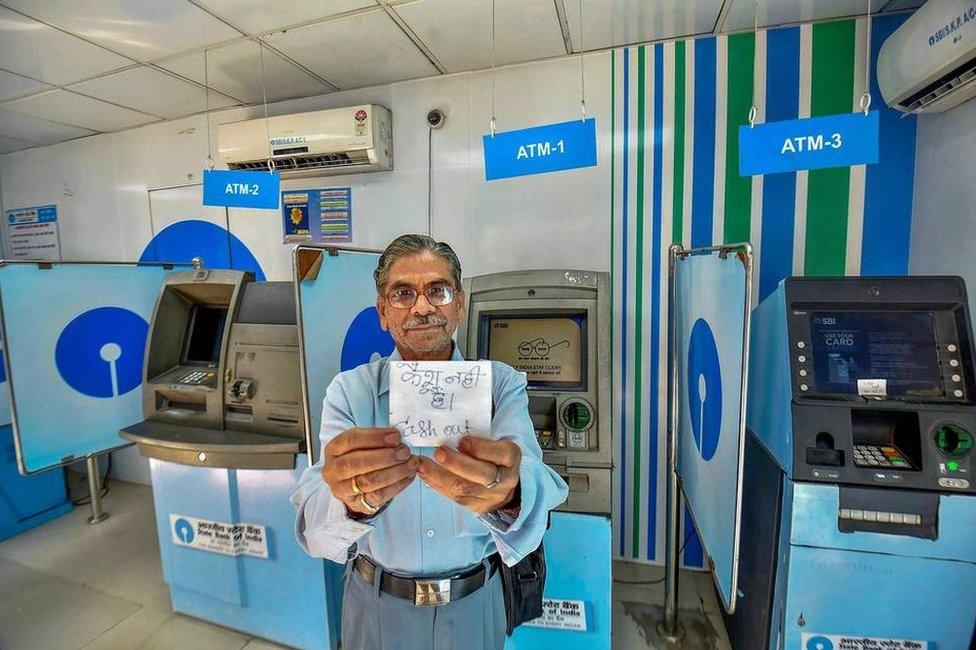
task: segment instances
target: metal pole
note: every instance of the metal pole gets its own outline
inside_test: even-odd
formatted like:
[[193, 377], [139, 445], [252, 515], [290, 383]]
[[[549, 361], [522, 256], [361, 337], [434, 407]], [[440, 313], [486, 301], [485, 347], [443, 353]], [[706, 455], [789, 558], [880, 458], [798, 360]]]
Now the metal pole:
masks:
[[683, 249], [680, 245], [672, 245], [669, 250], [669, 307], [668, 328], [670, 376], [669, 381], [669, 408], [667, 448], [666, 539], [665, 570], [665, 589], [664, 620], [657, 631], [667, 643], [675, 643], [681, 640], [684, 635], [678, 620], [679, 535], [680, 493], [676, 468], [678, 400], [678, 386], [674, 315], [676, 304], [676, 286], [675, 275], [678, 258]]
[[108, 518], [108, 514], [103, 512], [101, 506], [101, 492], [102, 486], [99, 469], [98, 456], [92, 455], [86, 459], [90, 497], [91, 514], [88, 518], [88, 523], [92, 525], [98, 524]]

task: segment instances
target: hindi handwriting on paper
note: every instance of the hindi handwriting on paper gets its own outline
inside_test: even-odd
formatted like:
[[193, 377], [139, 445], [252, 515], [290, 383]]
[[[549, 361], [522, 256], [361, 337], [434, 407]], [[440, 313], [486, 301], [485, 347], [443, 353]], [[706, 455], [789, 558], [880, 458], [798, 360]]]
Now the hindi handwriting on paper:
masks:
[[395, 361], [390, 363], [390, 424], [399, 430], [405, 443], [415, 447], [447, 445], [456, 446], [458, 440], [465, 435], [490, 436], [491, 402], [491, 364], [486, 361]]

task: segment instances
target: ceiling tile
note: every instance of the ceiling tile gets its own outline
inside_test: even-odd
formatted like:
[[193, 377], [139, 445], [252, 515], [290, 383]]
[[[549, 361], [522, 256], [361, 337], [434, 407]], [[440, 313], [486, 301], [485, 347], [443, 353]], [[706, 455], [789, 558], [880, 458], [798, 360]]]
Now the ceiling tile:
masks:
[[[867, 8], [864, 0], [765, 0], [759, 4], [759, 27], [771, 26], [826, 19], [863, 14]], [[755, 24], [755, 5], [751, 3], [733, 3], [721, 31], [729, 31], [752, 30]], [[888, 0], [872, 0], [872, 11], [878, 12]]]
[[250, 34], [265, 33], [272, 30], [375, 5], [376, 0], [327, 0], [323, 1], [295, 0], [275, 0], [271, 3], [267, 0], [201, 0], [201, 4], [230, 23]]
[[382, 9], [337, 20], [328, 21], [268, 36], [265, 40], [288, 56], [342, 89], [365, 87], [437, 74], [437, 70]]
[[179, 52], [228, 40], [240, 36], [238, 32], [187, 0], [44, 0], [3, 0], [5, 4], [26, 14], [138, 60], [151, 60]]
[[[451, 73], [489, 67], [491, 63], [491, 3], [483, 0], [425, 0], [396, 7], [397, 12]], [[495, 11], [496, 23], [495, 64], [500, 65], [567, 54], [553, 0], [498, 0]]]
[[0, 109], [0, 136], [25, 140], [40, 145], [46, 145], [94, 134], [94, 131], [60, 124]]
[[[72, 90], [91, 96], [152, 114], [170, 118], [206, 111], [206, 96], [203, 88], [151, 68], [143, 66], [138, 68], [71, 86]], [[236, 102], [215, 92], [211, 92], [209, 101], [211, 110], [234, 105]]]
[[[721, 10], [722, 0], [685, 0], [668, 2], [640, 0], [582, 0], [583, 24], [583, 50], [590, 50], [712, 32]], [[574, 50], [580, 51], [580, 18], [579, 3], [567, 0], [565, 4]], [[753, 2], [744, 3], [733, 1], [733, 6], [745, 4], [751, 9]]]
[[[242, 40], [208, 52], [209, 81], [210, 87], [249, 103], [257, 103], [263, 101], [260, 49], [260, 45], [254, 41]], [[264, 50], [265, 80], [268, 102], [297, 97], [303, 97], [327, 93], [333, 90], [308, 73], [283, 58], [266, 46]], [[203, 84], [205, 80], [203, 51], [160, 62], [160, 66]]]
[[158, 120], [157, 117], [118, 106], [64, 90], [55, 90], [2, 104], [3, 108], [22, 114], [99, 131], [112, 131]]
[[4, 8], [0, 6], [0, 41], [3, 50], [2, 63], [4, 69], [56, 85], [64, 84], [90, 77], [115, 69], [131, 65], [132, 61], [58, 30]]
[[0, 102], [5, 100], [51, 89], [51, 86], [19, 75], [0, 70]]
[[37, 145], [33, 143], [18, 139], [0, 136], [0, 154], [3, 154], [18, 151], [32, 147]]

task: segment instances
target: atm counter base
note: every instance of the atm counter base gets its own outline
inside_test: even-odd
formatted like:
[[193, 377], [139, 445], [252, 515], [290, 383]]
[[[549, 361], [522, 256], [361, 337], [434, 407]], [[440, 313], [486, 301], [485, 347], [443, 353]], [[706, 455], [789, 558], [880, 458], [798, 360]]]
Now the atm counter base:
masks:
[[[338, 647], [343, 567], [306, 555], [293, 538], [294, 511], [288, 499], [302, 470], [307, 464], [306, 456], [299, 455], [296, 470], [234, 470], [191, 467], [154, 459], [150, 460], [157, 527], [164, 577], [170, 589], [173, 610], [187, 615], [305, 650]], [[184, 530], [179, 516], [228, 524], [251, 524], [264, 527], [267, 556], [233, 555], [177, 544], [178, 540], [200, 543]], [[247, 551], [261, 553], [260, 544]]]
[[0, 542], [70, 512], [74, 507], [68, 499], [63, 469], [59, 468], [33, 476], [25, 477], [18, 473], [12, 435], [11, 425], [0, 426]]
[[551, 648], [562, 650], [609, 650], [611, 638], [611, 575], [612, 569], [611, 524], [609, 519], [601, 516], [559, 512], [552, 512], [551, 525], [544, 539], [547, 564], [546, 599], [582, 602], [585, 615], [585, 630], [569, 629], [580, 619], [569, 615], [562, 624], [563, 629], [537, 627], [526, 625], [520, 626], [506, 642], [506, 650], [547, 650]]

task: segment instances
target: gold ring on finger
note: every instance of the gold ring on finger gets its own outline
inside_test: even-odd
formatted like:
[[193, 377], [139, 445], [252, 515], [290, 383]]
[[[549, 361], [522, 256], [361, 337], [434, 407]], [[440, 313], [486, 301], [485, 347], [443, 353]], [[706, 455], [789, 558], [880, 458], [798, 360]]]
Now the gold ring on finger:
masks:
[[351, 480], [351, 487], [353, 494], [358, 494], [356, 495], [363, 493], [357, 482], [357, 477], [353, 477]]
[[500, 466], [496, 466], [496, 472], [493, 480], [489, 483], [483, 486], [487, 489], [492, 489], [497, 486], [500, 482], [501, 478], [502, 470]]

